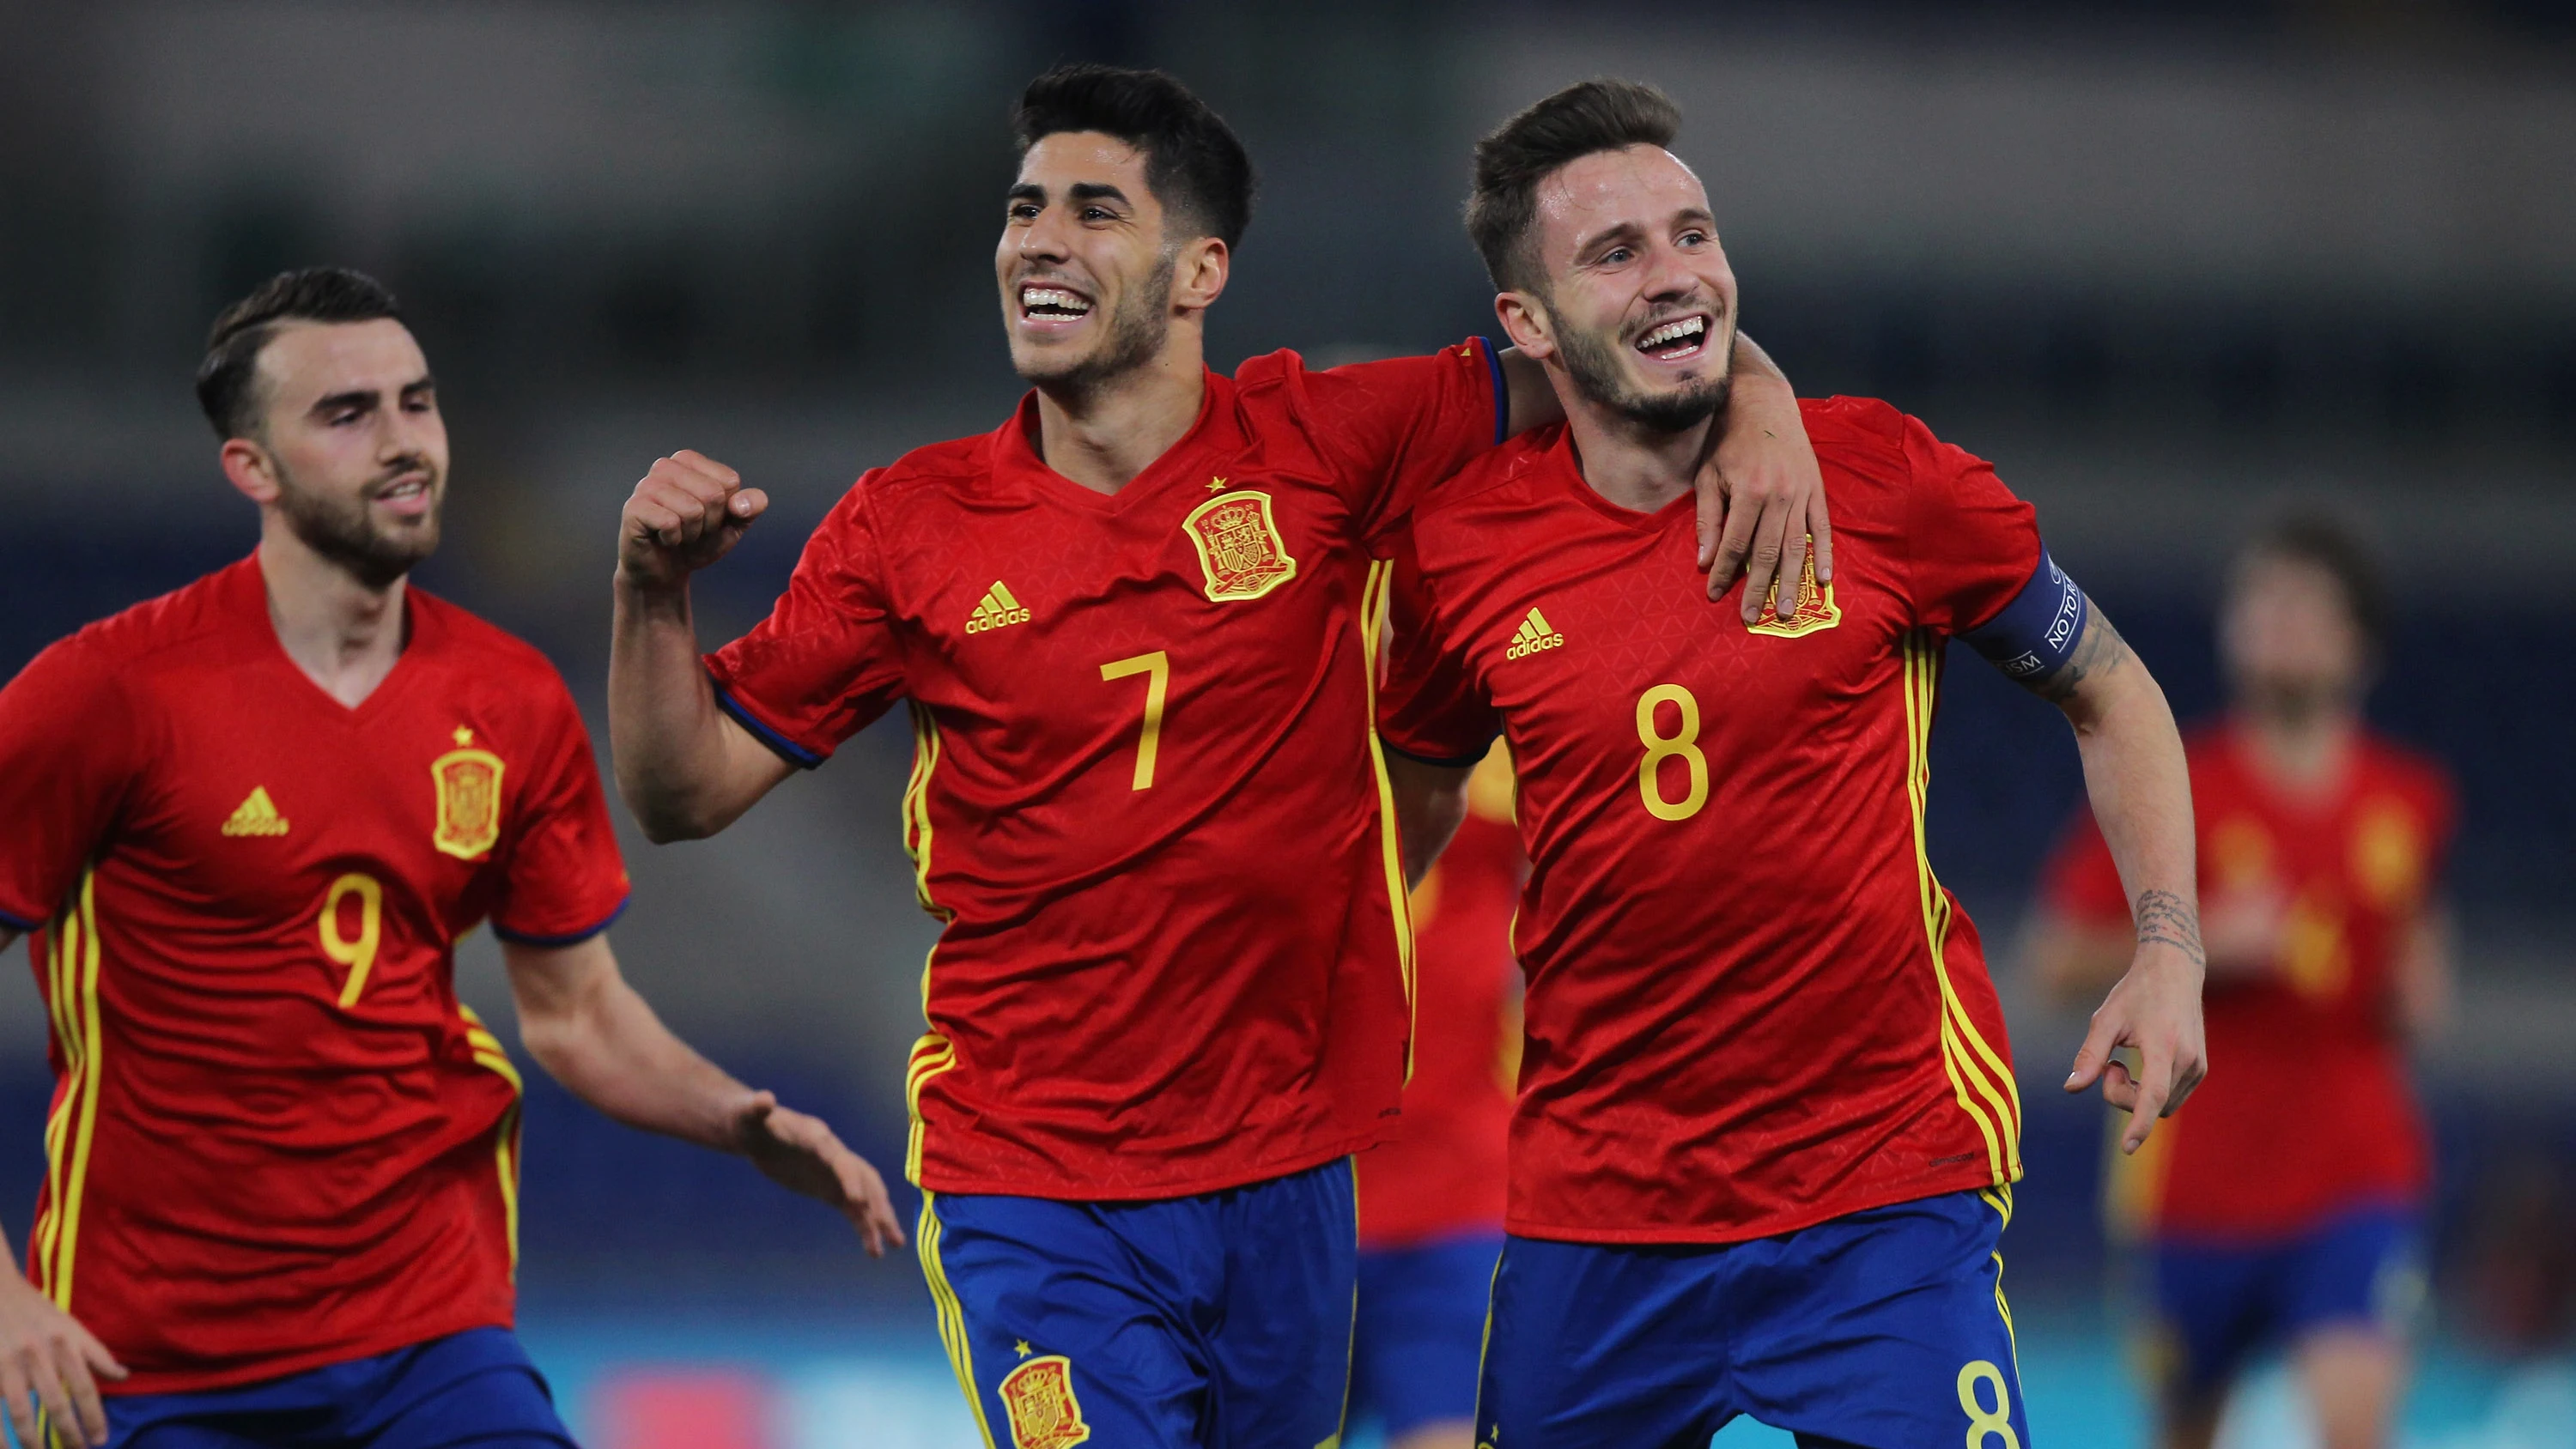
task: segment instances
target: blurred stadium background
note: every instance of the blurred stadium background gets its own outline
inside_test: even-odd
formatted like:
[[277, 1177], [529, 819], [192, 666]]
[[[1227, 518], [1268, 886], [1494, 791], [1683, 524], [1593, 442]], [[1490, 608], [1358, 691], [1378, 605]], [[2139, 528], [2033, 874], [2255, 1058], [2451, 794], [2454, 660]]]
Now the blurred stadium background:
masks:
[[[861, 468], [917, 443], [987, 428], [1019, 391], [997, 339], [988, 257], [1010, 155], [1004, 108], [1030, 73], [1065, 57], [1165, 65], [1202, 90], [1246, 135], [1267, 184], [1210, 349], [1220, 365], [1281, 344], [1329, 357], [1427, 348], [1491, 326], [1488, 292], [1455, 220], [1472, 136], [1557, 83], [1602, 72], [1656, 80], [1680, 98], [1744, 288], [1746, 322], [1806, 392], [1884, 395], [1998, 465], [2191, 717], [2217, 703], [2208, 602], [2221, 557], [2250, 521], [2290, 500], [2331, 504], [2367, 527], [2395, 570], [2403, 618], [2374, 716], [2452, 765], [2467, 799], [2453, 882], [2465, 929], [2463, 1011], [2421, 1064], [2442, 1147], [2436, 1293], [2404, 1442], [2419, 1449], [2566, 1449], [2576, 1426], [2576, 650], [2576, 9], [2547, 0], [2152, 0], [1608, 7], [1562, 3], [1187, 6], [1146, 0], [962, 3], [8, 3], [0, 24], [0, 673], [67, 630], [240, 555], [253, 515], [222, 483], [187, 385], [211, 313], [280, 267], [342, 261], [392, 284], [439, 372], [456, 449], [447, 546], [424, 581], [542, 644], [592, 704], [601, 691], [614, 514], [652, 456], [691, 445], [738, 465], [779, 500], [772, 520], [700, 588], [712, 639], [747, 625], [781, 586], [805, 531]], [[947, 1449], [973, 1441], [910, 1259], [869, 1264], [838, 1220], [728, 1162], [606, 1124], [539, 1079], [528, 1108], [523, 1286], [525, 1336], [596, 1449]], [[889, 1170], [901, 1162], [901, 1070], [930, 923], [913, 908], [894, 818], [908, 753], [900, 725], [867, 738], [711, 844], [630, 848], [639, 895], [614, 938], [634, 980], [681, 1030], [740, 1074], [821, 1112]], [[2029, 1177], [2007, 1246], [2035, 1434], [2049, 1444], [2142, 1444], [2098, 1203], [2101, 1113], [2049, 1089], [2081, 1023], [2045, 1007], [1999, 950], [2030, 1107]], [[1973, 666], [1955, 673], [1934, 745], [1936, 863], [2000, 945], [2080, 784], [2056, 717]], [[44, 1022], [32, 986], [0, 990], [0, 1222], [22, 1243], [40, 1169]], [[2233, 1445], [2300, 1445], [2297, 1408], [2276, 1382], [2240, 1403]], [[508, 1000], [487, 936], [466, 951], [464, 991], [498, 1021]]]

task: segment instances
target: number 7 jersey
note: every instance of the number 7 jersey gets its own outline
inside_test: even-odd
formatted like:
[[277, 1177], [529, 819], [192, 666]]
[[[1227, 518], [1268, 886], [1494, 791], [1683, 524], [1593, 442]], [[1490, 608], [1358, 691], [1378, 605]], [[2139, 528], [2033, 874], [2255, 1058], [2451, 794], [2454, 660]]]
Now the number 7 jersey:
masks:
[[417, 588], [407, 589], [407, 644], [393, 672], [354, 710], [306, 678], [278, 645], [256, 556], [54, 644], [0, 692], [0, 922], [25, 932], [51, 1020], [56, 1091], [45, 1131], [48, 1172], [28, 1250], [29, 1276], [135, 1372], [107, 1393], [186, 1392], [270, 1378], [511, 1320], [516, 1231], [518, 1075], [499, 1043], [455, 996], [452, 946], [483, 919], [513, 940], [569, 944], [606, 927], [628, 890], [585, 732], [558, 675], [536, 650]]
[[1302, 1170], [1374, 1143], [1397, 1108], [1410, 1036], [1401, 875], [1372, 724], [1371, 655], [1387, 570], [1369, 552], [1380, 519], [1496, 441], [1500, 372], [1482, 342], [1432, 355], [1312, 373], [1285, 351], [1208, 378], [1192, 430], [1114, 496], [1058, 476], [1037, 455], [1034, 396], [995, 433], [926, 447], [862, 478], [818, 528], [770, 618], [708, 660], [726, 709], [788, 759], [811, 766], [900, 699], [910, 702], [917, 753], [902, 812], [921, 904], [945, 923], [922, 981], [927, 1029], [910, 1058], [910, 1177], [928, 1189], [1083, 1200], [1152, 1199], [1218, 1190]]

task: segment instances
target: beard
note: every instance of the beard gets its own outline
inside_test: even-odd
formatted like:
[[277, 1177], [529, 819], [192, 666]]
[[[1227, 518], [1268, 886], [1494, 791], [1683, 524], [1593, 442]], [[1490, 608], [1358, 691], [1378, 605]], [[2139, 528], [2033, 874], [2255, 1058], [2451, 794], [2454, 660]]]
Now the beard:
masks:
[[1731, 369], [1735, 341], [1731, 320], [1717, 378], [1692, 382], [1660, 394], [1646, 392], [1633, 383], [1622, 368], [1617, 337], [1566, 327], [1551, 311], [1550, 320], [1557, 326], [1559, 354], [1577, 391], [1587, 399], [1651, 430], [1678, 434], [1707, 420], [1723, 410], [1731, 394]]
[[1149, 364], [1164, 347], [1170, 324], [1170, 302], [1177, 255], [1167, 250], [1144, 285], [1124, 298], [1108, 321], [1107, 334], [1090, 355], [1059, 366], [1036, 360], [1016, 368], [1025, 382], [1076, 393], [1087, 392]]
[[[443, 497], [443, 481], [424, 457], [402, 460], [354, 499], [302, 486], [279, 460], [277, 464], [279, 486], [278, 507], [289, 528], [302, 543], [371, 589], [384, 590], [435, 551], [440, 537], [438, 507]], [[397, 532], [377, 525], [367, 500], [378, 484], [406, 473], [425, 473], [430, 477], [431, 507], [418, 523]]]

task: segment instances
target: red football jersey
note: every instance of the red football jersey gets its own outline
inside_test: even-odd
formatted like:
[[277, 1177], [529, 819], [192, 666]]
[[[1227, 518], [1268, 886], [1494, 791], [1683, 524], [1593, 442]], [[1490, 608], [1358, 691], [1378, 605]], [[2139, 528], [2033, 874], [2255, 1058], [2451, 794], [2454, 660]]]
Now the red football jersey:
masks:
[[1928, 741], [1945, 638], [1986, 622], [2029, 581], [2041, 552], [2032, 514], [1984, 465], [1881, 402], [1840, 398], [1802, 405], [1835, 511], [1837, 578], [1819, 592], [1810, 565], [1789, 606], [1747, 627], [1734, 605], [1705, 599], [1689, 496], [1649, 515], [1613, 506], [1584, 483], [1562, 427], [1518, 438], [1443, 487], [1417, 514], [1398, 576], [1401, 627], [1383, 715], [1389, 744], [1426, 759], [1472, 758], [1499, 727], [1519, 768], [1522, 833], [1533, 863], [1515, 931], [1527, 982], [1525, 1055], [1511, 1137], [1510, 1232], [1530, 1237], [1603, 1242], [1722, 1242], [1768, 1236], [1887, 1203], [2008, 1183], [2019, 1175], [2019, 1106], [2002, 1019], [1973, 925], [1930, 871], [1923, 830]]
[[[2429, 1139], [2410, 1081], [2396, 994], [2398, 956], [2434, 889], [2453, 828], [2453, 793], [2441, 767], [2379, 739], [2364, 737], [2337, 787], [2322, 799], [2302, 800], [2275, 789], [2258, 774], [2243, 738], [2224, 726], [2195, 733], [2187, 743], [2195, 807], [2200, 897], [2205, 912], [2238, 891], [2278, 892], [2288, 910], [2274, 975], [2255, 981], [2212, 976], [2204, 991], [2204, 1014], [2212, 1071], [2181, 1114], [2163, 1124], [2135, 1157], [2116, 1159], [2108, 1201], [2118, 1227], [2205, 1237], [2266, 1237], [2299, 1231], [2357, 1203], [2416, 1201], [2429, 1185]], [[2126, 930], [2132, 915], [2113, 861], [2089, 815], [2080, 816], [2049, 872], [2049, 900], [2079, 920]]]
[[557, 674], [536, 650], [417, 588], [407, 590], [408, 643], [392, 674], [354, 711], [313, 685], [277, 642], [256, 556], [57, 642], [0, 693], [0, 919], [25, 930], [50, 1019], [56, 1090], [45, 1136], [49, 1167], [28, 1252], [30, 1280], [89, 1327], [134, 1375], [107, 1393], [184, 1392], [270, 1378], [512, 1318], [519, 1080], [500, 1044], [456, 998], [453, 944], [487, 916], [503, 935], [552, 944], [595, 934], [621, 909], [628, 888], [583, 726]]
[[1381, 519], [1496, 440], [1500, 374], [1485, 346], [1473, 341], [1437, 354], [1313, 373], [1285, 351], [1208, 378], [1202, 412], [1189, 433], [1114, 496], [1057, 475], [1037, 454], [1035, 395], [994, 433], [925, 447], [861, 478], [817, 530], [769, 619], [707, 660], [728, 710], [790, 759], [813, 764], [900, 699], [911, 701], [918, 753], [903, 811], [922, 904], [945, 923], [923, 979], [927, 1025], [907, 1074], [914, 1128], [907, 1171], [924, 1188], [1086, 1200], [1145, 1199], [1205, 1192], [1301, 1170], [1374, 1143], [1396, 1110], [1407, 1059], [1409, 986], [1399, 861], [1374, 734], [1372, 656], [1385, 572], [1368, 547]]
[[1497, 747], [1471, 775], [1468, 812], [1451, 843], [1411, 893], [1410, 912], [1415, 934], [1417, 995], [1414, 1075], [1404, 1091], [1402, 1116], [1387, 1140], [1357, 1157], [1360, 1243], [1364, 1249], [1395, 1249], [1472, 1231], [1500, 1232], [1505, 1202], [1506, 1142], [1520, 1037], [1509, 932], [1525, 867], [1513, 818], [1511, 765], [1507, 753]]

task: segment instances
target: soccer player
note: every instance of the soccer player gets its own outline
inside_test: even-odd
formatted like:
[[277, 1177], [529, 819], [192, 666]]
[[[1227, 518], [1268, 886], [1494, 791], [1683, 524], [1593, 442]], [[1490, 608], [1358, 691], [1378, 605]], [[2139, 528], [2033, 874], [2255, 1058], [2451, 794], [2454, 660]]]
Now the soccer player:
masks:
[[823, 1125], [739, 1084], [673, 1036], [621, 978], [604, 933], [629, 894], [585, 732], [559, 676], [533, 648], [405, 581], [438, 540], [449, 453], [430, 369], [385, 290], [357, 273], [322, 268], [277, 276], [217, 319], [197, 381], [229, 481], [260, 508], [260, 541], [249, 558], [56, 642], [0, 692], [0, 949], [29, 933], [57, 1080], [27, 1278], [0, 1269], [0, 1390], [21, 1444], [532, 1449], [571, 1443], [512, 1330], [521, 1080], [501, 1043], [454, 992], [453, 945], [487, 917], [502, 942], [526, 1048], [569, 1089], [616, 1119], [750, 1157], [773, 1177], [842, 1208], [876, 1252], [901, 1239], [880, 1179]]
[[[2188, 741], [2209, 971], [2208, 1032], [2226, 1071], [2196, 1098], [2188, 1121], [2116, 1167], [2108, 1195], [2119, 1229], [2143, 1230], [2156, 1326], [2153, 1363], [2167, 1446], [2206, 1449], [2229, 1390], [2254, 1352], [2286, 1347], [2303, 1381], [2329, 1449], [2366, 1449], [2386, 1443], [2405, 1374], [2404, 1321], [2421, 1294], [2421, 1216], [2429, 1179], [2429, 1140], [2404, 1060], [2408, 1041], [2439, 1024], [2450, 993], [2450, 935], [2437, 887], [2455, 813], [2452, 788], [2441, 767], [2372, 733], [2360, 715], [2383, 641], [2384, 597], [2365, 550], [2330, 520], [2294, 517], [2255, 537], [2235, 564], [2222, 605], [2219, 646], [2232, 696], [2227, 718]], [[2111, 855], [2089, 822], [2079, 822], [2053, 867], [2033, 955], [2044, 980], [2066, 996], [2089, 995], [2114, 976], [2128, 914]]]
[[[710, 834], [902, 700], [918, 744], [903, 814], [921, 903], [945, 923], [922, 980], [927, 1027], [911, 1058], [909, 1175], [925, 1190], [918, 1244], [947, 1346], [982, 1434], [1017, 1444], [1317, 1446], [1340, 1436], [1352, 1335], [1355, 1235], [1351, 1156], [1384, 1134], [1407, 1069], [1409, 982], [1401, 865], [1372, 724], [1371, 676], [1386, 594], [1368, 542], [1417, 490], [1555, 409], [1528, 366], [1474, 339], [1428, 356], [1311, 372], [1292, 351], [1256, 357], [1228, 379], [1203, 363], [1203, 318], [1222, 292], [1250, 210], [1251, 168], [1240, 143], [1205, 104], [1162, 74], [1082, 66], [1039, 77], [1017, 107], [1021, 159], [994, 260], [1010, 356], [1034, 390], [993, 433], [920, 448], [859, 479], [808, 541], [787, 590], [763, 624], [702, 662], [690, 617], [687, 578], [729, 549], [766, 503], [732, 471], [690, 452], [657, 461], [623, 511], [610, 721], [620, 788], [655, 839]], [[1747, 383], [1751, 407], [1719, 455], [1785, 475], [1807, 455], [1784, 383]]]
[[[1669, 152], [1680, 114], [1658, 91], [1628, 82], [1588, 82], [1543, 99], [1479, 144], [1469, 221], [1514, 344], [1544, 363], [1568, 421], [1515, 438], [1437, 489], [1399, 538], [1397, 658], [1383, 695], [1411, 855], [1431, 854], [1476, 759], [1499, 729], [1513, 751], [1531, 871], [1514, 937], [1527, 978], [1525, 1059], [1512, 1129], [1507, 1241], [1494, 1284], [1478, 1429], [1496, 1449], [1683, 1449], [1746, 1413], [1818, 1447], [2020, 1449], [2028, 1443], [1996, 1250], [2017, 1175], [2019, 1104], [2001, 1017], [1972, 923], [1930, 871], [1923, 830], [1927, 748], [1945, 640], [1964, 637], [2067, 713], [2141, 930], [2068, 1080], [2134, 1109], [2133, 1148], [2201, 1073], [2189, 801], [2180, 745], [2160, 690], [2085, 596], [2048, 561], [2030, 512], [1984, 465], [1883, 403], [1849, 398], [1803, 404], [1835, 508], [1841, 567], [1832, 583], [1788, 572], [1753, 622], [1699, 606], [1689, 529], [1689, 464], [1725, 406], [1738, 296], [1702, 183]], [[2120, 1044], [2141, 1050], [2141, 1071], [2103, 1064]]]
[[1509, 932], [1525, 867], [1514, 823], [1512, 772], [1508, 754], [1498, 746], [1472, 772], [1464, 817], [1447, 849], [1414, 886], [1409, 901], [1416, 946], [1415, 1067], [1393, 1135], [1357, 1158], [1360, 1213], [1359, 1312], [1354, 1344], [1353, 1413], [1378, 1419], [1392, 1449], [1472, 1449], [1477, 1374], [1488, 1288], [1501, 1245], [1510, 1084], [1519, 1056], [1519, 1024]]

